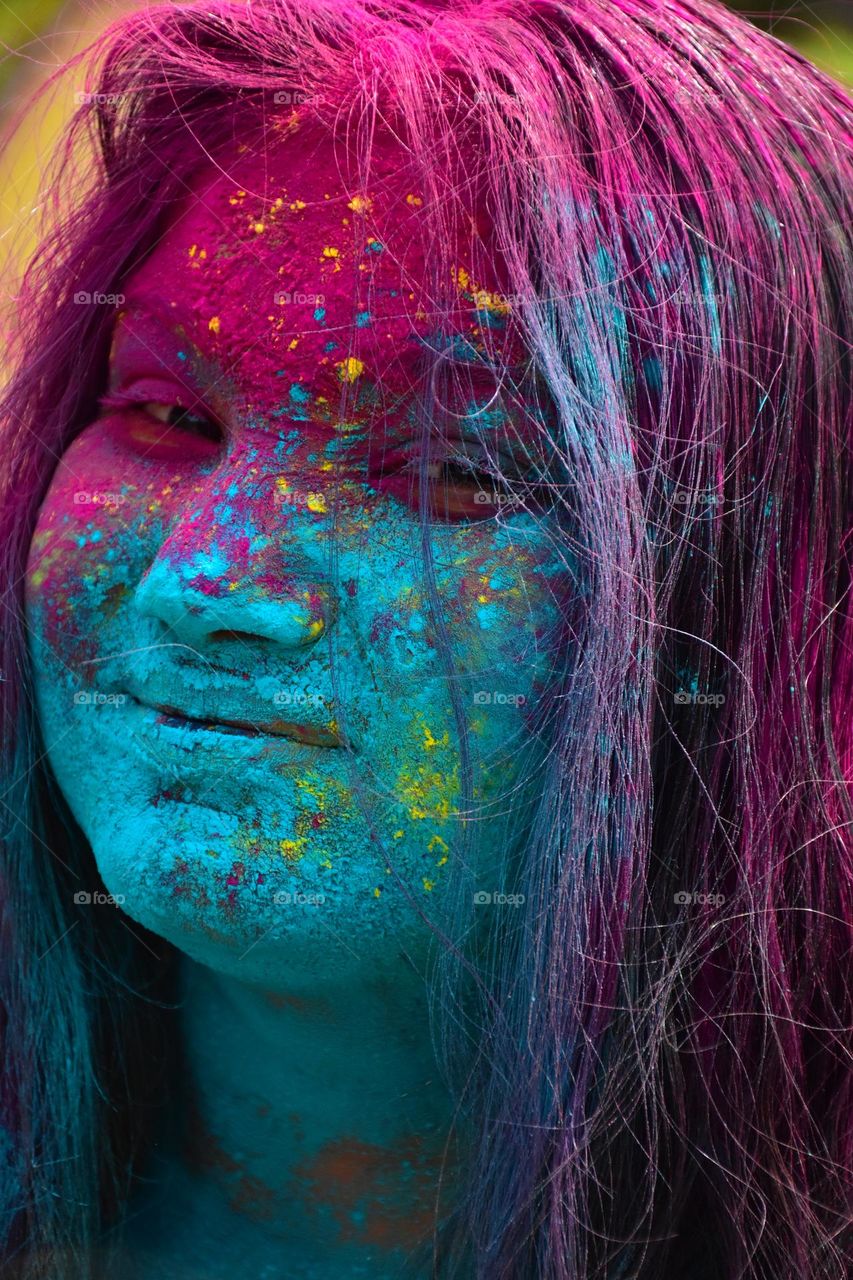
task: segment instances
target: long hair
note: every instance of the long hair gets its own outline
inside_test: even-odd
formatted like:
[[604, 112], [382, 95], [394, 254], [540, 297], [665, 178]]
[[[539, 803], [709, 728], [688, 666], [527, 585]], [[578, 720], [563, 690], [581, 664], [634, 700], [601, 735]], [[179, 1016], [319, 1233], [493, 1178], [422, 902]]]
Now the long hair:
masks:
[[[572, 641], [551, 655], [561, 686], [548, 711], [548, 749], [535, 813], [513, 874], [525, 901], [475, 954], [447, 941], [434, 974], [436, 1045], [472, 1137], [461, 1192], [437, 1220], [421, 1275], [567, 1280], [840, 1280], [850, 1243], [853, 680], [850, 403], [852, 106], [844, 91], [792, 51], [710, 0], [209, 0], [156, 6], [116, 22], [85, 57], [89, 76], [53, 176], [58, 224], [31, 265], [18, 298], [15, 367], [4, 396], [3, 565], [2, 1108], [7, 1256], [22, 1259], [23, 1275], [57, 1274], [48, 1260], [62, 1253], [65, 1280], [88, 1278], [97, 1235], [125, 1201], [152, 1112], [139, 1080], [145, 1036], [168, 1015], [159, 965], [116, 919], [72, 912], [72, 889], [95, 876], [91, 854], [46, 769], [32, 698], [21, 580], [39, 506], [64, 447], [93, 416], [106, 371], [108, 310], [74, 305], [74, 292], [113, 294], [162, 233], [189, 175], [267, 124], [288, 94], [327, 125], [367, 172], [372, 130], [393, 117], [422, 175], [436, 247], [465, 201], [446, 184], [472, 146], [506, 265], [508, 297], [553, 408], [550, 475], [560, 483], [562, 553], [582, 568], [583, 608]], [[472, 894], [458, 890], [459, 936], [464, 938]], [[427, 571], [432, 611], [441, 620], [443, 604]], [[448, 628], [441, 629], [449, 675], [455, 668]]]

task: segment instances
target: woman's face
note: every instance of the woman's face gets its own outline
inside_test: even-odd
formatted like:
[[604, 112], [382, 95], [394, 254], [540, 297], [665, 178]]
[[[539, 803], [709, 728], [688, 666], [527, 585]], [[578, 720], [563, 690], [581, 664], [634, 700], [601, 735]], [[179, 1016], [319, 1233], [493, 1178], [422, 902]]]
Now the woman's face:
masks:
[[[507, 839], [518, 834], [545, 747], [540, 727], [573, 582], [549, 518], [537, 520], [477, 470], [496, 454], [520, 477], [534, 473], [543, 442], [522, 389], [496, 399], [484, 343], [523, 389], [526, 352], [509, 325], [499, 272], [473, 274], [472, 242], [489, 256], [485, 218], [455, 244], [454, 305], [442, 334], [434, 322], [424, 193], [407, 174], [406, 155], [394, 140], [379, 138], [366, 191], [344, 185], [330, 140], [316, 128], [291, 123], [264, 154], [244, 152], [196, 182], [163, 238], [124, 284], [111, 355], [107, 404], [64, 453], [40, 513], [28, 564], [27, 601], [39, 712], [49, 763], [93, 851], [105, 885], [130, 916], [203, 962], [263, 984], [315, 982], [369, 961], [374, 968], [428, 937], [419, 909], [441, 923], [464, 820], [475, 823], [471, 893], [512, 892], [501, 878]], [[424, 575], [423, 501], [430, 506], [429, 546], [471, 745], [474, 813], [463, 814], [459, 734]], [[417, 403], [429, 400], [428, 365], [437, 350], [453, 365], [450, 414], [435, 413], [429, 493], [419, 499]], [[498, 900], [482, 910], [514, 910]]]

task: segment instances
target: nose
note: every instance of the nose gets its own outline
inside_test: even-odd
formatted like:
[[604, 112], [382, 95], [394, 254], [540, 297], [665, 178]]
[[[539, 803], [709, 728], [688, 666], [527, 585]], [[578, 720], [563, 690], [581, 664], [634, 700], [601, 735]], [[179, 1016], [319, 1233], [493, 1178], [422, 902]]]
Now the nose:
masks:
[[207, 491], [186, 503], [135, 590], [133, 602], [138, 613], [161, 621], [175, 639], [197, 649], [236, 641], [299, 651], [316, 643], [336, 618], [337, 610], [325, 564], [328, 553], [324, 519], [310, 511], [284, 510], [270, 498], [275, 485], [258, 483], [257, 477], [242, 485], [234, 474], [209, 478]]

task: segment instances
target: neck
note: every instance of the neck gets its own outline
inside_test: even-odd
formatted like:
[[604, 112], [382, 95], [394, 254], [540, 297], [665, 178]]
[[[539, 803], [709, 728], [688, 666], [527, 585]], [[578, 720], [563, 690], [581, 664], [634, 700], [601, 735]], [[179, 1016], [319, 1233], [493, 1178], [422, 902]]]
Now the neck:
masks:
[[438, 1078], [429, 1036], [423, 980], [402, 964], [400, 977], [309, 999], [250, 987], [186, 958], [182, 969], [186, 1128], [180, 1162], [194, 1183], [252, 1225], [254, 1238], [262, 1237], [311, 1277], [359, 1275], [369, 1253], [375, 1278], [392, 1273], [430, 1234], [438, 1196], [447, 1204], [441, 1170], [452, 1115], [450, 1098]]

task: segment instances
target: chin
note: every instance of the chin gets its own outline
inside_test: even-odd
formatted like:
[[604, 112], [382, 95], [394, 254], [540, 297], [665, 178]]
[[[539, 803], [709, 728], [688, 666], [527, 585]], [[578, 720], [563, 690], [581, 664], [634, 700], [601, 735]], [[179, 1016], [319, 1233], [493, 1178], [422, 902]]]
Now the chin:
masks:
[[290, 867], [280, 855], [235, 858], [233, 839], [225, 840], [214, 830], [222, 815], [212, 810], [207, 824], [196, 820], [194, 835], [180, 834], [173, 825], [149, 814], [110, 833], [101, 828], [87, 832], [102, 881], [116, 904], [114, 908], [196, 961], [246, 983], [293, 993], [302, 990], [313, 992], [345, 982], [367, 981], [398, 964], [401, 949], [414, 956], [425, 952], [432, 932], [388, 876], [378, 898], [373, 887], [379, 873], [368, 843], [350, 846], [352, 852], [337, 869], [318, 866], [308, 850], [297, 865]]

